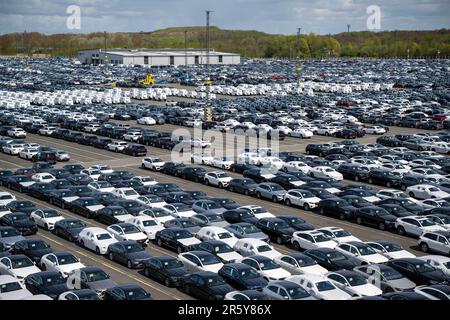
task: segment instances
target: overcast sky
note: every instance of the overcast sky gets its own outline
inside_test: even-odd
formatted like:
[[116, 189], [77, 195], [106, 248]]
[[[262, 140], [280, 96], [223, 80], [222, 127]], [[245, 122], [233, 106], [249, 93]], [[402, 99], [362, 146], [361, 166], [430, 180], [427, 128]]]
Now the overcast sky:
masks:
[[[369, 16], [366, 11], [370, 5], [378, 5], [381, 10], [381, 30], [416, 30], [450, 28], [450, 0], [274, 0], [101, 0], [0, 0], [0, 33], [35, 31], [48, 34], [73, 32], [78, 33], [86, 33], [105, 30], [109, 32], [126, 31], [151, 31], [168, 27], [205, 25], [205, 9], [213, 10], [211, 24], [226, 29], [258, 30], [270, 33], [295, 34], [297, 27], [302, 27], [302, 33], [332, 34], [346, 31], [349, 23], [353, 31], [367, 30], [367, 20]], [[69, 30], [66, 23], [69, 15], [66, 11], [69, 5], [78, 5], [81, 10], [81, 29]]]

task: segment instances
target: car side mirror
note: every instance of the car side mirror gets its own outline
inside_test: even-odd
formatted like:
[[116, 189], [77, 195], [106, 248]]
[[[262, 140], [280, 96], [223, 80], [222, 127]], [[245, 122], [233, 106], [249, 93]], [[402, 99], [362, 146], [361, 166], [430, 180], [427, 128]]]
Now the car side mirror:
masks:
[[289, 300], [289, 297], [287, 296], [283, 296], [283, 297], [285, 300]]

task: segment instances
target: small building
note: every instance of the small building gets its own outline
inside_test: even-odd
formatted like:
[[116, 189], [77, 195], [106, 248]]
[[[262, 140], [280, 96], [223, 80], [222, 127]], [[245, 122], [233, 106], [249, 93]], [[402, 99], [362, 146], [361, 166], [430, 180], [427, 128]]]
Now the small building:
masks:
[[[202, 65], [207, 63], [207, 59], [206, 50], [196, 49], [110, 49], [98, 49], [94, 50], [79, 51], [79, 59], [82, 64], [89, 64], [96, 65], [103, 64], [128, 65], [139, 65], [153, 67], [158, 67], [176, 65], [186, 65], [186, 60], [188, 65]], [[210, 64], [215, 65], [233, 65], [240, 64], [240, 55], [232, 53], [219, 52], [211, 50], [209, 55], [210, 59]]]

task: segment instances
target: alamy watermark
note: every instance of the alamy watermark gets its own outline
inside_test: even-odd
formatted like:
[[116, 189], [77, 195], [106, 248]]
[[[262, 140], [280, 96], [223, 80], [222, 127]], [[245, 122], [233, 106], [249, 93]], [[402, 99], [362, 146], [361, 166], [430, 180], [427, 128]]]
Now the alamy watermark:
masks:
[[72, 5], [67, 7], [66, 12], [69, 16], [66, 21], [66, 25], [69, 30], [77, 30], [81, 29], [81, 10], [80, 6], [76, 5]]
[[381, 9], [379, 6], [375, 5], [370, 5], [372, 6], [367, 7], [366, 12], [369, 16], [367, 19], [366, 23], [368, 31], [369, 30], [380, 30], [381, 28]]

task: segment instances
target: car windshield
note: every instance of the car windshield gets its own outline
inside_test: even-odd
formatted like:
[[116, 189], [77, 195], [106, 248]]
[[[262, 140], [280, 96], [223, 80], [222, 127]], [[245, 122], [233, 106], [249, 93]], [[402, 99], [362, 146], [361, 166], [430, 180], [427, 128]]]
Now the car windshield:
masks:
[[361, 256], [371, 255], [376, 254], [376, 251], [371, 247], [367, 245], [368, 246], [360, 246], [357, 248]]
[[47, 218], [51, 218], [60, 217], [61, 215], [56, 211], [50, 210], [52, 211], [43, 211], [44, 217]]
[[210, 277], [206, 279], [205, 280], [207, 286], [210, 287], [222, 285], [226, 284], [222, 277], [218, 276], [213, 276], [215, 277]]
[[259, 276], [259, 274], [252, 268], [248, 268], [248, 269], [241, 270], [240, 269], [239, 274], [242, 279], [251, 279], [258, 278]]
[[272, 270], [280, 268], [278, 264], [269, 259], [268, 259], [263, 262], [260, 262], [259, 265], [261, 270]]
[[26, 201], [22, 201], [24, 202], [18, 202], [18, 207], [21, 208], [25, 208], [34, 207], [33, 203]]
[[390, 215], [389, 214], [386, 210], [382, 209], [377, 209], [375, 210], [374, 211], [376, 215], [381, 217], [382, 216]]
[[326, 255], [329, 260], [332, 261], [337, 261], [346, 260], [346, 257], [341, 253], [337, 251], [331, 251], [333, 252], [328, 252]]
[[223, 233], [218, 233], [217, 235], [219, 239], [227, 239], [232, 238], [232, 235], [230, 233], [226, 232], [221, 232]]
[[77, 258], [73, 255], [69, 254], [65, 255], [62, 255], [58, 257], [59, 263], [61, 265], [65, 265], [69, 264], [78, 263], [79, 262]]
[[29, 249], [36, 250], [38, 250], [50, 248], [50, 246], [48, 244], [43, 241], [37, 241], [33, 242], [29, 242], [28, 245]]
[[93, 206], [101, 204], [95, 199], [86, 199], [88, 200], [83, 200], [82, 204], [85, 206]]
[[402, 247], [394, 243], [389, 243], [385, 244], [382, 244], [382, 245], [386, 250], [388, 252], [395, 252], [404, 250], [402, 248]]
[[363, 277], [358, 275], [354, 275], [346, 278], [351, 287], [358, 286], [359, 286], [367, 284], [367, 280]]
[[217, 176], [217, 178], [225, 178], [229, 177], [228, 174], [224, 173], [218, 173]]
[[44, 278], [43, 279], [44, 286], [51, 286], [63, 284], [66, 282], [60, 273], [57, 274], [50, 276], [48, 276]]
[[134, 243], [130, 244], [124, 245], [124, 247], [127, 253], [132, 253], [139, 252], [143, 251], [143, 248], [137, 243]]
[[331, 282], [329, 281], [323, 281], [315, 283], [315, 284], [319, 292], [325, 291], [334, 290], [335, 288]]
[[149, 293], [147, 293], [144, 289], [140, 288], [135, 288], [131, 289], [123, 290], [127, 300], [140, 300], [145, 299], [150, 297]]
[[196, 223], [195, 225], [192, 221], [188, 220], [184, 220], [180, 221], [180, 222], [183, 228], [189, 228], [196, 227]]
[[450, 261], [448, 262], [444, 262], [443, 265], [446, 269], [450, 269]]
[[429, 219], [420, 219], [419, 221], [422, 226], [424, 227], [431, 226], [435, 225], [435, 223]]
[[66, 223], [68, 229], [78, 228], [82, 228], [86, 226], [82, 221], [71, 221]]
[[291, 298], [292, 299], [294, 300], [306, 298], [310, 296], [306, 291], [306, 290], [299, 286], [297, 287], [296, 287], [288, 289], [288, 293]]
[[123, 225], [121, 226], [125, 234], [129, 234], [138, 233], [141, 231], [135, 226], [130, 224], [131, 225], [126, 224], [128, 225]]
[[313, 234], [315, 235], [311, 235], [314, 240], [316, 243], [321, 242], [331, 241], [330, 240], [330, 238], [324, 234]]
[[417, 270], [421, 273], [424, 273], [436, 271], [436, 269], [431, 265], [427, 263], [420, 263], [422, 264], [417, 264], [414, 266], [416, 270]]
[[142, 223], [144, 227], [158, 226], [157, 225], [159, 224], [156, 221], [152, 220], [143, 220]]
[[175, 233], [175, 238], [178, 239], [184, 239], [191, 238], [193, 237], [191, 233], [189, 231], [185, 230], [181, 230]]
[[346, 237], [353, 236], [350, 233], [344, 230], [336, 230], [338, 231], [333, 231], [333, 233], [336, 238]]
[[219, 222], [224, 221], [223, 217], [220, 215], [208, 215], [207, 218], [209, 221], [210, 222]]
[[284, 190], [281, 186], [277, 185], [271, 185], [271, 190], [274, 191], [280, 191]]
[[300, 267], [304, 267], [316, 265], [316, 263], [314, 259], [310, 258], [305, 256], [306, 257], [296, 258], [295, 259]]
[[10, 214], [7, 216], [9, 216], [13, 219], [11, 220], [18, 221], [27, 220], [29, 219], [28, 215], [24, 214]]
[[172, 259], [168, 260], [165, 260], [163, 263], [163, 265], [165, 269], [169, 269], [182, 268], [184, 266], [182, 262], [176, 259]]
[[142, 213], [147, 215], [156, 217], [157, 218], [167, 217], [171, 215], [170, 214], [162, 209], [158, 210], [152, 209], [154, 210], [144, 210]]
[[257, 233], [261, 231], [255, 226], [250, 224], [249, 225], [245, 225], [241, 226], [241, 227], [245, 234], [248, 234]]
[[102, 233], [104, 234], [100, 234], [96, 236], [98, 240], [105, 240], [112, 239], [112, 237], [107, 233]]
[[388, 268], [386, 269], [382, 269], [381, 272], [382, 276], [388, 280], [397, 280], [403, 278], [403, 276], [396, 270], [392, 268]]
[[213, 249], [216, 254], [226, 253], [233, 252], [233, 249], [228, 245], [224, 243], [225, 244], [222, 244], [214, 245]]
[[262, 246], [258, 246], [257, 249], [258, 252], [267, 252], [272, 251], [272, 248], [268, 245], [260, 245]]
[[125, 191], [124, 192], [124, 193], [126, 196], [137, 195], [136, 191], [132, 190], [127, 190]]
[[15, 291], [22, 290], [22, 288], [19, 282], [12, 282], [8, 283], [5, 283], [0, 285], [0, 293], [4, 293], [11, 292]]
[[441, 190], [435, 187], [430, 187], [429, 190], [431, 192], [438, 192]]
[[265, 213], [269, 212], [265, 209], [261, 207], [255, 207], [257, 208], [252, 208], [252, 210], [254, 214], [259, 214]]
[[217, 256], [208, 254], [208, 255], [201, 256], [199, 259], [203, 265], [209, 265], [221, 263], [221, 261]]
[[178, 204], [174, 206], [178, 212], [190, 211], [191, 209], [188, 205], [180, 204], [178, 206]]
[[126, 215], [128, 214], [126, 210], [122, 208], [115, 208], [117, 209], [112, 209], [111, 211], [111, 215], [114, 216], [119, 216]]
[[223, 207], [219, 206], [221, 205], [215, 202], [210, 202], [206, 203], [206, 204], [209, 210], [210, 209], [218, 209]]
[[30, 267], [34, 265], [32, 261], [27, 257], [16, 257], [18, 258], [11, 259], [12, 269], [18, 269], [23, 268]]
[[86, 278], [88, 282], [94, 282], [99, 281], [106, 280], [110, 278], [109, 275], [102, 270], [94, 270], [96, 271], [91, 271], [86, 273]]

